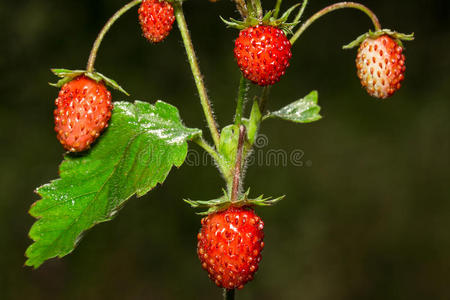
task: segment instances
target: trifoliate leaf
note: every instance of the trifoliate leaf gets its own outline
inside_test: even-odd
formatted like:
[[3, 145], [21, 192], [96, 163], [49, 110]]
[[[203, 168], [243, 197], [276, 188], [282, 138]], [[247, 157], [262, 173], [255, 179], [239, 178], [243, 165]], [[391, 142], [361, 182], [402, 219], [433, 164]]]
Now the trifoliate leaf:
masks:
[[139, 197], [144, 195], [159, 183], [163, 182], [173, 166], [179, 167], [185, 160], [187, 153], [187, 141], [201, 134], [200, 130], [187, 128], [182, 123], [177, 109], [169, 104], [159, 101], [154, 105], [137, 101], [133, 104], [126, 102], [116, 102], [110, 125], [93, 149], [83, 156], [67, 155], [60, 167], [60, 178], [36, 189], [42, 199], [31, 205], [30, 214], [38, 219], [32, 227], [29, 234], [34, 242], [26, 251], [27, 260], [25, 265], [38, 267], [46, 260], [55, 257], [62, 257], [73, 251], [85, 231], [99, 223], [111, 220], [129, 198], [135, 194]]
[[277, 111], [270, 113], [263, 118], [263, 120], [270, 118], [278, 118], [290, 121], [297, 123], [309, 123], [321, 119], [321, 115], [319, 113], [321, 108], [317, 105], [318, 99], [318, 91], [313, 91], [305, 97], [292, 103]]

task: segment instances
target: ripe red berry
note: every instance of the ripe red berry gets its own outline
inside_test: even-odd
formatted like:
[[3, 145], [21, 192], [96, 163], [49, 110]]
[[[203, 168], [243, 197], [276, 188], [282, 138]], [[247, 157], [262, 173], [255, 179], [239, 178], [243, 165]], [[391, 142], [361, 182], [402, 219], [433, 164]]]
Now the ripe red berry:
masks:
[[368, 38], [361, 44], [356, 58], [357, 74], [361, 81], [362, 86], [366, 88], [367, 92], [374, 97], [383, 99], [392, 96], [401, 87], [401, 83], [404, 79], [405, 65], [405, 57], [402, 53], [404, 49], [388, 35], [383, 35], [376, 39]]
[[161, 42], [163, 40], [167, 37], [171, 30], [175, 19], [173, 6], [169, 2], [162, 0], [144, 0], [140, 6], [139, 11], [138, 9], [140, 23], [142, 28], [143, 34], [150, 42], [155, 43]]
[[282, 30], [272, 26], [260, 25], [247, 28], [241, 31], [235, 42], [234, 54], [238, 65], [245, 78], [261, 86], [273, 85], [280, 80], [289, 65], [289, 61], [292, 56], [291, 51], [291, 44]]
[[260, 218], [256, 215], [253, 209], [240, 207], [231, 207], [226, 210], [212, 214], [202, 219], [202, 228], [198, 236], [197, 252], [203, 268], [209, 273], [210, 279], [214, 281], [217, 286], [229, 289], [237, 288], [242, 289], [247, 282], [252, 280], [261, 259], [261, 252], [264, 246], [263, 238], [264, 236], [263, 230], [264, 224]]
[[57, 108], [54, 110], [55, 126], [55, 130], [57, 133], [57, 137], [66, 150], [76, 152], [87, 150], [108, 124], [113, 106], [111, 102], [111, 95], [103, 83], [95, 81], [85, 76], [81, 76], [65, 84], [60, 90], [59, 95], [55, 102]]

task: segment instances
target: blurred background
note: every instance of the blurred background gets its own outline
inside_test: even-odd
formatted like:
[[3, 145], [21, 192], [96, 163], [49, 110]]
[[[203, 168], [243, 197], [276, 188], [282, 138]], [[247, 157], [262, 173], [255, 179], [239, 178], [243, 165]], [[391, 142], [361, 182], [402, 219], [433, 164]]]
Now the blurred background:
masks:
[[[272, 196], [287, 195], [286, 199], [274, 207], [258, 209], [265, 222], [266, 245], [259, 271], [254, 281], [237, 293], [237, 299], [450, 299], [450, 162], [450, 2], [446, 0], [387, 1], [362, 1], [378, 14], [383, 27], [416, 34], [416, 41], [407, 43], [407, 73], [403, 88], [390, 100], [380, 101], [370, 98], [361, 87], [355, 73], [355, 51], [342, 51], [341, 46], [371, 28], [370, 20], [357, 10], [338, 11], [318, 21], [295, 44], [291, 64], [285, 77], [273, 89], [269, 110], [277, 109], [317, 89], [324, 119], [310, 125], [299, 125], [273, 120], [264, 123], [262, 129], [269, 142], [264, 149], [302, 150], [303, 156], [301, 165], [259, 165], [248, 169], [246, 184], [253, 192]], [[181, 199], [210, 199], [219, 195], [222, 181], [213, 166], [183, 167], [172, 172], [165, 183], [141, 198], [130, 200], [114, 221], [97, 226], [89, 231], [73, 253], [61, 260], [51, 260], [36, 271], [24, 266], [24, 251], [31, 242], [26, 233], [35, 220], [26, 213], [37, 197], [33, 189], [56, 177], [64, 153], [53, 132], [53, 109], [57, 90], [46, 84], [57, 79], [49, 72], [49, 67], [83, 68], [96, 35], [107, 19], [125, 3], [121, 0], [89, 0], [67, 1], [0, 1], [0, 142], [0, 299], [220, 299], [220, 292], [207, 277], [196, 257], [196, 236], [201, 220]], [[121, 19], [104, 40], [96, 66], [99, 71], [115, 79], [133, 95], [131, 99], [113, 91], [114, 100], [164, 100], [178, 107], [186, 124], [191, 127], [206, 127], [177, 29], [160, 45], [152, 45], [142, 39], [135, 10]], [[230, 0], [211, 3], [205, 0], [192, 0], [185, 3], [185, 11], [220, 126], [232, 123], [239, 73], [231, 51], [238, 31], [225, 28], [217, 16], [238, 17]], [[305, 17], [333, 2], [329, 0], [311, 0]], [[262, 1], [267, 9], [274, 7], [274, 1]], [[285, 10], [296, 1], [284, 1]]]

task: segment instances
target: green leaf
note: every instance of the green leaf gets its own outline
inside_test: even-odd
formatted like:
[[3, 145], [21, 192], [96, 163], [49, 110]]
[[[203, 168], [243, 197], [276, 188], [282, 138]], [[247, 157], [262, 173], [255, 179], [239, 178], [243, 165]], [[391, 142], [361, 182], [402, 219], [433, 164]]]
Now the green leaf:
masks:
[[136, 100], [134, 104], [126, 102], [116, 102], [109, 128], [90, 152], [83, 156], [66, 155], [60, 167], [60, 177], [36, 190], [42, 198], [31, 206], [30, 214], [38, 219], [32, 227], [29, 234], [34, 242], [26, 251], [27, 260], [25, 265], [38, 267], [46, 260], [55, 257], [62, 257], [73, 251], [85, 231], [99, 223], [111, 220], [129, 198], [135, 194], [139, 197], [144, 195], [159, 183], [163, 182], [173, 166], [179, 167], [185, 160], [187, 153], [187, 141], [201, 135], [201, 130], [187, 128], [182, 124], [177, 108], [163, 102], [158, 102], [154, 105]]
[[318, 101], [318, 91], [313, 91], [305, 97], [292, 103], [277, 111], [270, 113], [263, 118], [263, 120], [270, 118], [278, 118], [297, 123], [309, 123], [321, 119], [321, 115], [319, 113], [321, 108], [317, 105]]

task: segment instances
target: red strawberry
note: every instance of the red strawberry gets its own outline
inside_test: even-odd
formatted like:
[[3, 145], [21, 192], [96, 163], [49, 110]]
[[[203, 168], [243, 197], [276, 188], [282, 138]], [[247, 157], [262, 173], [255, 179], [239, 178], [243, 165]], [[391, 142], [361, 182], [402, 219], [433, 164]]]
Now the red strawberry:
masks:
[[261, 252], [264, 246], [263, 238], [264, 236], [263, 230], [264, 224], [260, 218], [256, 215], [253, 209], [238, 207], [231, 207], [226, 210], [212, 214], [202, 219], [202, 228], [198, 236], [197, 252], [203, 268], [208, 271], [210, 278], [220, 287], [231, 289], [237, 288], [241, 289], [247, 282], [252, 280], [261, 259]]
[[242, 72], [245, 78], [261, 86], [272, 85], [279, 81], [280, 77], [284, 75], [286, 70], [289, 65], [289, 61], [291, 57], [291, 44], [282, 30], [272, 26], [260, 25], [247, 28], [241, 31], [235, 42], [234, 54], [238, 65]]
[[57, 133], [57, 137], [66, 150], [77, 152], [87, 150], [108, 124], [113, 106], [111, 102], [111, 95], [103, 83], [95, 81], [85, 76], [81, 76], [65, 84], [60, 90], [59, 95], [55, 102], [57, 107], [54, 111], [55, 123], [55, 130]]
[[143, 34], [150, 42], [155, 43], [160, 42], [166, 38], [170, 32], [175, 19], [173, 6], [169, 2], [162, 0], [144, 0], [141, 5], [138, 11], [139, 14], [139, 18]]
[[401, 83], [404, 79], [405, 65], [405, 57], [402, 53], [404, 49], [388, 35], [384, 35], [375, 39], [367, 38], [361, 45], [358, 51], [356, 60], [357, 72], [362, 84], [370, 95], [377, 98], [387, 98], [393, 95], [401, 87]]

